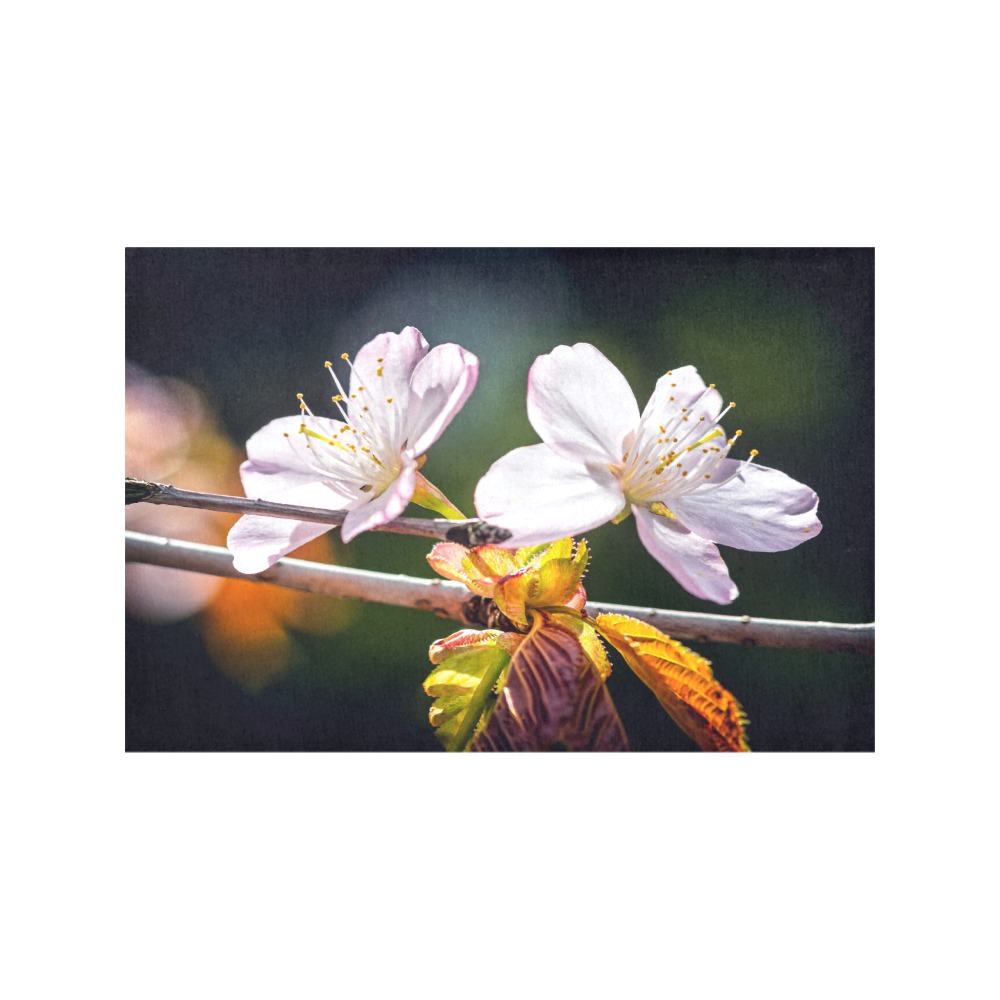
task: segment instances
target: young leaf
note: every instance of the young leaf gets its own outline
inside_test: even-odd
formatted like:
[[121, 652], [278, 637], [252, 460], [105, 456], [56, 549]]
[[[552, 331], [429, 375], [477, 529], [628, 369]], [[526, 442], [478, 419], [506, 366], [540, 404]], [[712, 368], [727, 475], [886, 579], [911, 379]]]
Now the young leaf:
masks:
[[464, 749], [477, 726], [490, 706], [492, 693], [497, 680], [511, 658], [505, 643], [498, 644], [495, 634], [487, 634], [483, 644], [476, 646], [465, 645], [437, 665], [424, 682], [425, 693], [436, 699], [429, 710], [429, 719], [445, 749]]
[[601, 676], [588, 657], [576, 633], [546, 613], [536, 613], [531, 631], [520, 644], [511, 661], [506, 680], [490, 718], [471, 743], [470, 749], [478, 751], [541, 751], [560, 743], [568, 750], [610, 751], [628, 749], [625, 733]]
[[750, 751], [744, 729], [749, 722], [738, 701], [715, 679], [709, 662], [650, 625], [622, 615], [603, 614], [591, 620], [599, 633], [618, 650], [631, 668], [652, 691], [675, 723], [704, 751]]

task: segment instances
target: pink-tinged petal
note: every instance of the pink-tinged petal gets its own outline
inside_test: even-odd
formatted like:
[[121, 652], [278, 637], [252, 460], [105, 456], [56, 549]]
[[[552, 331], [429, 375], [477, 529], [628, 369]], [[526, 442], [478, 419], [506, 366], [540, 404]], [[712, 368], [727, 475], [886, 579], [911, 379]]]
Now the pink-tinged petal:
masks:
[[654, 391], [643, 412], [642, 425], [647, 432], [655, 435], [660, 426], [667, 427], [678, 421], [691, 426], [677, 429], [694, 429], [696, 424], [702, 424], [706, 434], [721, 411], [723, 404], [722, 396], [716, 389], [707, 387], [694, 366], [684, 366], [666, 373], [658, 379]]
[[407, 411], [408, 448], [416, 456], [422, 455], [438, 438], [467, 400], [476, 384], [479, 366], [478, 358], [455, 343], [436, 346], [421, 359], [414, 370], [409, 387], [409, 401]]
[[475, 506], [479, 518], [512, 532], [512, 538], [503, 542], [503, 546], [516, 547], [539, 544], [582, 533], [607, 522], [623, 509], [625, 500], [617, 480], [610, 472], [590, 471], [580, 464], [561, 458], [545, 444], [515, 449], [495, 462], [478, 483], [475, 494]]
[[369, 502], [354, 508], [349, 512], [341, 529], [341, 536], [345, 542], [349, 542], [360, 533], [390, 522], [401, 515], [411, 500], [415, 489], [417, 466], [416, 462], [404, 455], [403, 460], [403, 468], [397, 477], [383, 493]]
[[580, 343], [570, 347], [561, 345], [548, 354], [537, 358], [529, 371], [527, 402], [529, 420], [543, 441], [564, 458], [586, 462], [619, 463], [623, 456], [626, 438], [635, 431], [639, 418], [638, 407], [633, 393], [623, 375], [603, 354], [590, 344]]
[[702, 403], [704, 408], [701, 412], [709, 411], [708, 399], [714, 400], [716, 405], [712, 413], [713, 417], [717, 415], [722, 405], [722, 397], [717, 390], [708, 388], [694, 366], [686, 365], [667, 372], [658, 379], [652, 395], [643, 413], [644, 419], [650, 416], [659, 408], [664, 407], [671, 402], [676, 402], [681, 407], [691, 408], [698, 403], [707, 390], [710, 395], [706, 395]]
[[[248, 497], [272, 500], [287, 490], [312, 484], [332, 474], [317, 463], [314, 449], [308, 446], [316, 441], [301, 433], [302, 418], [298, 416], [275, 419], [253, 435], [247, 442], [248, 460], [241, 465], [240, 472], [245, 492]], [[324, 418], [309, 418], [309, 425], [316, 431], [331, 437], [335, 437], [343, 426], [341, 422]], [[325, 503], [315, 506], [332, 506], [328, 496]], [[342, 504], [333, 504], [331, 509], [342, 509]], [[343, 492], [345, 499], [351, 492], [345, 488]], [[335, 468], [337, 463], [328, 462], [328, 466]]]
[[715, 545], [690, 531], [674, 520], [653, 514], [645, 508], [632, 505], [640, 540], [647, 550], [677, 581], [686, 590], [695, 596], [721, 604], [727, 604], [733, 601], [739, 594]]
[[[334, 525], [265, 516], [248, 515], [241, 518], [228, 533], [227, 544], [234, 557], [234, 567], [242, 573], [256, 573], [265, 570], [283, 556], [334, 527]], [[279, 501], [297, 505], [342, 510], [347, 506], [322, 482], [314, 482], [283, 491]]]
[[785, 551], [817, 536], [822, 526], [816, 514], [819, 498], [811, 488], [772, 468], [725, 459], [720, 470], [723, 475], [735, 472], [722, 486], [697, 491], [671, 501], [669, 507], [684, 524], [698, 534], [721, 544], [752, 551]]
[[353, 423], [360, 428], [373, 423], [382, 430], [383, 436], [393, 446], [393, 450], [399, 450], [405, 437], [410, 380], [418, 364], [430, 348], [418, 329], [406, 326], [400, 333], [384, 333], [375, 337], [361, 348], [354, 359], [349, 391], [352, 397], [349, 401], [348, 413]]
[[234, 558], [234, 567], [240, 572], [250, 574], [262, 572], [282, 557], [322, 534], [332, 529], [334, 525], [252, 515], [241, 517], [230, 531], [227, 540], [227, 545]]

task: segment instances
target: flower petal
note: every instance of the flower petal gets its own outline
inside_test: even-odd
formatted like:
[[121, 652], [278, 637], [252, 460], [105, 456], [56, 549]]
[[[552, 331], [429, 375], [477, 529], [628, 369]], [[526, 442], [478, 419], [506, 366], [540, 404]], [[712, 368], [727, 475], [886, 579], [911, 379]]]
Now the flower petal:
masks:
[[610, 472], [590, 471], [579, 463], [561, 458], [545, 444], [515, 449], [495, 462], [478, 483], [475, 494], [475, 507], [480, 518], [512, 532], [513, 538], [504, 541], [504, 546], [515, 547], [533, 545], [579, 534], [607, 522], [623, 509], [625, 501], [617, 480]]
[[579, 343], [571, 347], [562, 345], [536, 359], [529, 372], [527, 402], [528, 416], [535, 430], [546, 444], [565, 459], [619, 463], [624, 453], [624, 441], [636, 428], [639, 418], [638, 407], [631, 389], [621, 372], [599, 351], [590, 344]]
[[660, 426], [669, 427], [673, 424], [681, 424], [673, 431], [683, 430], [696, 440], [709, 430], [721, 411], [723, 403], [722, 396], [716, 389], [706, 387], [696, 368], [689, 365], [672, 370], [660, 377], [643, 412], [641, 420], [642, 436], [650, 434], [655, 438]]
[[659, 411], [679, 410], [683, 407], [693, 411], [696, 407], [697, 415], [707, 414], [713, 420], [722, 408], [722, 397], [718, 390], [708, 388], [694, 366], [688, 365], [671, 370], [659, 378], [642, 416], [644, 421], [656, 417]]
[[752, 551], [785, 551], [819, 535], [822, 526], [816, 514], [819, 498], [811, 488], [772, 468], [725, 459], [719, 468], [722, 475], [736, 471], [723, 485], [686, 495], [670, 502], [671, 509], [684, 524], [699, 535], [721, 544]]
[[348, 413], [353, 424], [359, 428], [375, 425], [381, 432], [381, 438], [392, 451], [399, 451], [406, 436], [407, 408], [410, 381], [416, 366], [427, 353], [429, 346], [418, 329], [406, 326], [399, 334], [389, 332], [378, 335], [360, 349], [354, 359], [349, 392]]
[[[248, 515], [240, 518], [229, 532], [227, 544], [234, 557], [234, 567], [241, 573], [258, 573], [268, 568], [283, 556], [331, 529], [335, 525], [258, 515]], [[314, 482], [286, 490], [279, 494], [281, 502], [340, 510], [344, 509], [337, 496], [322, 482]]]
[[674, 520], [653, 514], [645, 508], [633, 505], [639, 537], [646, 549], [687, 591], [695, 596], [721, 604], [731, 603], [740, 593], [729, 576], [726, 566], [714, 544], [689, 530]]
[[477, 357], [455, 344], [443, 344], [435, 347], [420, 360], [413, 372], [409, 385], [409, 399], [407, 413], [408, 448], [416, 456], [422, 455], [438, 438], [467, 400], [476, 384], [479, 365]]
[[397, 477], [384, 492], [369, 502], [356, 507], [349, 512], [341, 529], [341, 537], [345, 542], [349, 542], [360, 533], [390, 522], [402, 514], [412, 498], [415, 488], [417, 465], [413, 459], [404, 454], [402, 458], [403, 468]]
[[[343, 462], [340, 451], [331, 448], [326, 468], [317, 461], [315, 448], [309, 447], [315, 440], [299, 432], [303, 422], [299, 415], [274, 419], [247, 441], [248, 460], [240, 466], [240, 475], [247, 497], [275, 500], [288, 490], [317, 483], [320, 479], [335, 485], [328, 477], [335, 476], [338, 466], [342, 466], [347, 474], [357, 478], [353, 457], [345, 453]], [[332, 502], [328, 494], [317, 494], [324, 502], [309, 502], [314, 506], [322, 506], [340, 510], [357, 492], [346, 485], [336, 487], [343, 501]], [[309, 426], [319, 433], [334, 438], [343, 426], [340, 421], [309, 417]]]

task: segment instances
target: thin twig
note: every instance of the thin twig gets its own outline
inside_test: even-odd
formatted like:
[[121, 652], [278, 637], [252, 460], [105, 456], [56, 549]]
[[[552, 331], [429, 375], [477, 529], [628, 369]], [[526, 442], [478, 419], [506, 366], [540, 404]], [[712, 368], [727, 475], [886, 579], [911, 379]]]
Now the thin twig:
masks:
[[[300, 590], [430, 611], [438, 616], [467, 624], [481, 624], [479, 605], [465, 587], [456, 582], [397, 575], [283, 558], [262, 574], [247, 576], [234, 569], [231, 554], [224, 548], [126, 531], [126, 561], [140, 562], [220, 576], [266, 582]], [[622, 614], [648, 622], [674, 638], [703, 642], [737, 643], [750, 646], [786, 647], [849, 653], [873, 654], [875, 624], [846, 624], [794, 621], [680, 612], [587, 601], [587, 612], [592, 616], [603, 613]]]
[[[126, 477], [125, 486], [125, 505], [142, 502], [250, 515], [259, 515], [337, 525], [342, 525], [347, 512], [271, 502], [263, 500], [188, 491], [169, 485]], [[400, 517], [388, 523], [371, 529], [382, 532], [415, 535], [443, 541], [452, 541], [470, 547], [485, 544], [498, 544], [510, 537], [510, 532], [476, 519], [458, 520]]]

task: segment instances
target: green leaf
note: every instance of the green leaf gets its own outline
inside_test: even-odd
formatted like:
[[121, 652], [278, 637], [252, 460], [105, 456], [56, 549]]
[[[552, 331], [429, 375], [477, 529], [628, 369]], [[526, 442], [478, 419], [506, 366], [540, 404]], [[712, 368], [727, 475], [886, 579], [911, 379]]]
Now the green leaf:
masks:
[[497, 643], [495, 636], [487, 633], [483, 644], [478, 646], [464, 646], [433, 669], [424, 682], [425, 693], [436, 699], [430, 708], [429, 717], [438, 737], [448, 750], [463, 750], [495, 699], [494, 689], [501, 674], [510, 661], [510, 653]]

